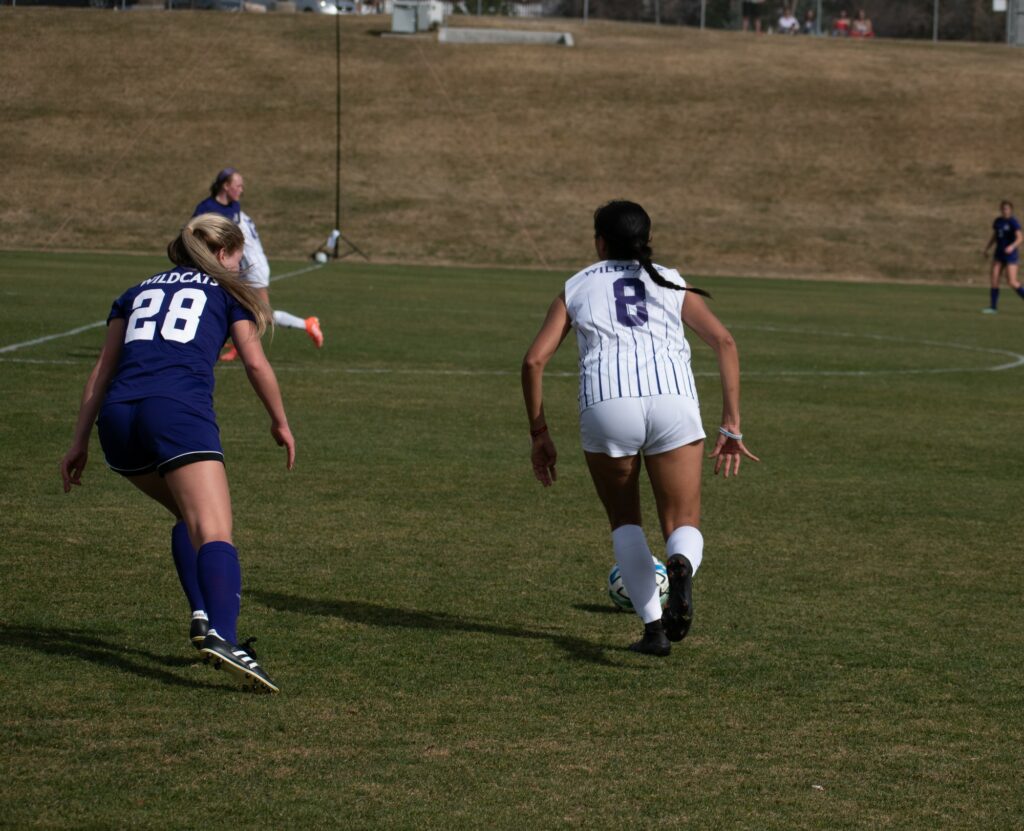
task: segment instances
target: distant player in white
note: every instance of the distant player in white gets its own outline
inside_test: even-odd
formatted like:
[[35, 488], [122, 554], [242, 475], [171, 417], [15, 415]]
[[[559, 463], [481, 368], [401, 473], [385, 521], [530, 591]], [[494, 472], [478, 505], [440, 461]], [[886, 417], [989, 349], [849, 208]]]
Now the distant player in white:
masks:
[[[194, 210], [193, 216], [209, 213], [216, 213], [229, 219], [241, 228], [244, 238], [244, 248], [242, 266], [245, 281], [256, 289], [265, 303], [269, 306], [270, 267], [258, 235], [255, 224], [249, 215], [242, 211], [239, 200], [244, 193], [244, 180], [241, 173], [231, 167], [220, 170], [210, 188], [210, 197], [199, 203]], [[305, 330], [317, 348], [322, 348], [324, 339], [318, 317], [301, 318], [281, 310], [273, 310], [273, 316], [276, 326]], [[234, 360], [238, 355], [233, 345], [221, 355], [221, 360]]]
[[[643, 637], [629, 648], [662, 657], [688, 633], [693, 618], [692, 581], [704, 554], [700, 529], [700, 492], [704, 434], [683, 323], [694, 331], [717, 353], [723, 392], [723, 413], [714, 450], [715, 473], [738, 474], [742, 456], [759, 461], [743, 444], [740, 428], [738, 351], [731, 335], [698, 295], [706, 293], [687, 287], [678, 272], [651, 263], [650, 218], [639, 204], [615, 200], [595, 212], [595, 245], [600, 261], [572, 276], [549, 308], [545, 322], [523, 361], [522, 380], [532, 440], [531, 456], [535, 477], [546, 487], [556, 479], [557, 453], [545, 419], [542, 389], [543, 370], [572, 327], [577, 331], [580, 375], [579, 405], [581, 441], [591, 476], [611, 523], [613, 547], [624, 585], [645, 626]], [[662, 614], [653, 559], [641, 525], [639, 484], [642, 454], [646, 463], [665, 540], [670, 584], [668, 608]]]
[[259, 289], [267, 290], [270, 282], [270, 269], [269, 262], [263, 250], [255, 224], [249, 215], [239, 209], [239, 225], [243, 233], [244, 243], [242, 266], [245, 270], [246, 280], [249, 284]]

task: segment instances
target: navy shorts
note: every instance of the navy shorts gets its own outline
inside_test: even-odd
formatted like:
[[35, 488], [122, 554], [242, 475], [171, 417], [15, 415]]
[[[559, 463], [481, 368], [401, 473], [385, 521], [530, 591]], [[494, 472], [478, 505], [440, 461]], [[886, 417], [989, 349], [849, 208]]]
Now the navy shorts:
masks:
[[206, 460], [224, 461], [217, 423], [212, 411], [205, 414], [185, 406], [173, 399], [148, 398], [135, 401], [103, 404], [97, 422], [99, 438], [108, 466], [114, 471], [127, 476], [139, 475], [155, 471], [160, 475], [194, 462]]
[[1004, 265], [1013, 264], [1018, 264], [1019, 260], [1019, 250], [1017, 248], [1009, 254], [997, 251], [994, 258], [996, 262], [998, 262]]

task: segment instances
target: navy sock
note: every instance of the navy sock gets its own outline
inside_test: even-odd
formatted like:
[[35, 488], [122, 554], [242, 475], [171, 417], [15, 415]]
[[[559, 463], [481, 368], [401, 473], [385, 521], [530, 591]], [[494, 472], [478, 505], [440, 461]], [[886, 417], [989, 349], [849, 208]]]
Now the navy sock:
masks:
[[994, 309], [997, 308], [1000, 290], [997, 288], [991, 288], [990, 291], [990, 307]]
[[1015, 290], [1018, 295], [1023, 299], [1024, 299], [1024, 285], [1022, 285], [1015, 289]]
[[174, 562], [180, 582], [193, 613], [205, 610], [204, 598], [198, 581], [197, 568], [197, 555], [191, 543], [184, 521], [180, 521], [172, 527], [171, 538], [171, 545]]
[[236, 549], [229, 542], [215, 541], [201, 545], [197, 556], [198, 580], [206, 606], [210, 626], [219, 636], [233, 645], [237, 644], [236, 623], [240, 611], [241, 593], [241, 571]]

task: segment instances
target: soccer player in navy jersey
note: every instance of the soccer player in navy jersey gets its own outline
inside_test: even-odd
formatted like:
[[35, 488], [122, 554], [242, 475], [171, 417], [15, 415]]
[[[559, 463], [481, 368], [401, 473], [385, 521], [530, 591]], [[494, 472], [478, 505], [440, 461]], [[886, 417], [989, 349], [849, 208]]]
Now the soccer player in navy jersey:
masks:
[[264, 354], [260, 337], [269, 322], [270, 312], [257, 293], [239, 278], [244, 241], [240, 227], [220, 216], [206, 214], [192, 219], [167, 249], [175, 268], [152, 276], [124, 292], [112, 305], [104, 347], [85, 385], [72, 443], [59, 465], [65, 492], [81, 483], [94, 421], [108, 466], [171, 512], [176, 521], [170, 534], [173, 559], [192, 612], [190, 638], [207, 660], [230, 671], [254, 688], [278, 692], [278, 688], [256, 661], [249, 642], [238, 646], [236, 626], [241, 603], [241, 573], [237, 551], [232, 544], [232, 510], [219, 433], [213, 408], [214, 369], [220, 350], [230, 334], [252, 385], [270, 417], [272, 438], [286, 449], [288, 470], [294, 466], [295, 448], [275, 374]]
[[[571, 329], [576, 329], [580, 372], [579, 400], [581, 441], [591, 476], [610, 523], [613, 549], [625, 587], [644, 626], [643, 636], [629, 648], [635, 651], [664, 657], [689, 631], [693, 617], [692, 579], [702, 561], [704, 541], [699, 528], [704, 434], [684, 324], [716, 351], [722, 383], [723, 410], [713, 453], [715, 473], [738, 474], [742, 457], [759, 461], [745, 446], [740, 428], [739, 361], [735, 341], [700, 296], [701, 290], [688, 287], [678, 271], [653, 264], [650, 243], [651, 220], [640, 204], [615, 200], [599, 208], [594, 217], [595, 247], [600, 260], [571, 277], [549, 308], [546, 319], [523, 361], [522, 382], [532, 441], [531, 459], [535, 477], [546, 487], [556, 479], [556, 448], [547, 427], [543, 404], [543, 370]], [[641, 523], [639, 476], [645, 462], [653, 490], [666, 548], [669, 589], [668, 607], [662, 612], [654, 562]]]
[[[270, 267], [254, 223], [250, 216], [241, 209], [240, 200], [244, 192], [244, 179], [236, 169], [228, 167], [218, 173], [210, 188], [210, 197], [199, 203], [193, 213], [194, 217], [208, 212], [218, 214], [232, 221], [242, 229], [245, 239], [242, 267], [244, 279], [257, 290], [265, 304], [269, 306]], [[273, 317], [276, 325], [286, 328], [305, 330], [317, 348], [322, 348], [324, 340], [318, 316], [301, 318], [281, 310], [273, 310]], [[238, 356], [234, 347], [230, 347], [220, 358], [229, 362]]]
[[1000, 214], [993, 222], [993, 232], [985, 249], [984, 254], [987, 259], [989, 250], [995, 246], [990, 277], [990, 305], [981, 311], [987, 314], [997, 314], [1000, 277], [1005, 274], [1008, 284], [1024, 300], [1024, 289], [1018, 279], [1019, 257], [1019, 250], [1024, 238], [1021, 225], [1013, 213], [1013, 203], [1004, 200], [1000, 205]]

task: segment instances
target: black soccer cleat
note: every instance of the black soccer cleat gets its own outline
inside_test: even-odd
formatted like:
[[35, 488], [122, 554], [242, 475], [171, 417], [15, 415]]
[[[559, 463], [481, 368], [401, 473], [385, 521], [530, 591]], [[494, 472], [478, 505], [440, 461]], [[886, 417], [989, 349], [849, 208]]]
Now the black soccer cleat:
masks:
[[644, 634], [640, 640], [632, 644], [629, 649], [635, 652], [663, 657], [668, 656], [671, 650], [671, 644], [666, 634], [662, 621], [658, 620], [651, 623], [645, 624]]
[[224, 669], [241, 680], [243, 686], [259, 691], [279, 692], [279, 688], [259, 665], [251, 652], [251, 644], [255, 639], [251, 638], [242, 646], [234, 646], [213, 633], [209, 634], [203, 641], [201, 652], [207, 661], [211, 662], [215, 669]]
[[669, 582], [668, 604], [663, 616], [666, 634], [670, 641], [678, 642], [685, 638], [692, 625], [693, 617], [692, 585], [693, 569], [686, 557], [680, 554], [671, 555], [667, 563]]
[[202, 618], [193, 618], [190, 627], [190, 639], [193, 646], [197, 650], [201, 649], [204, 640], [210, 627], [208, 619]]

